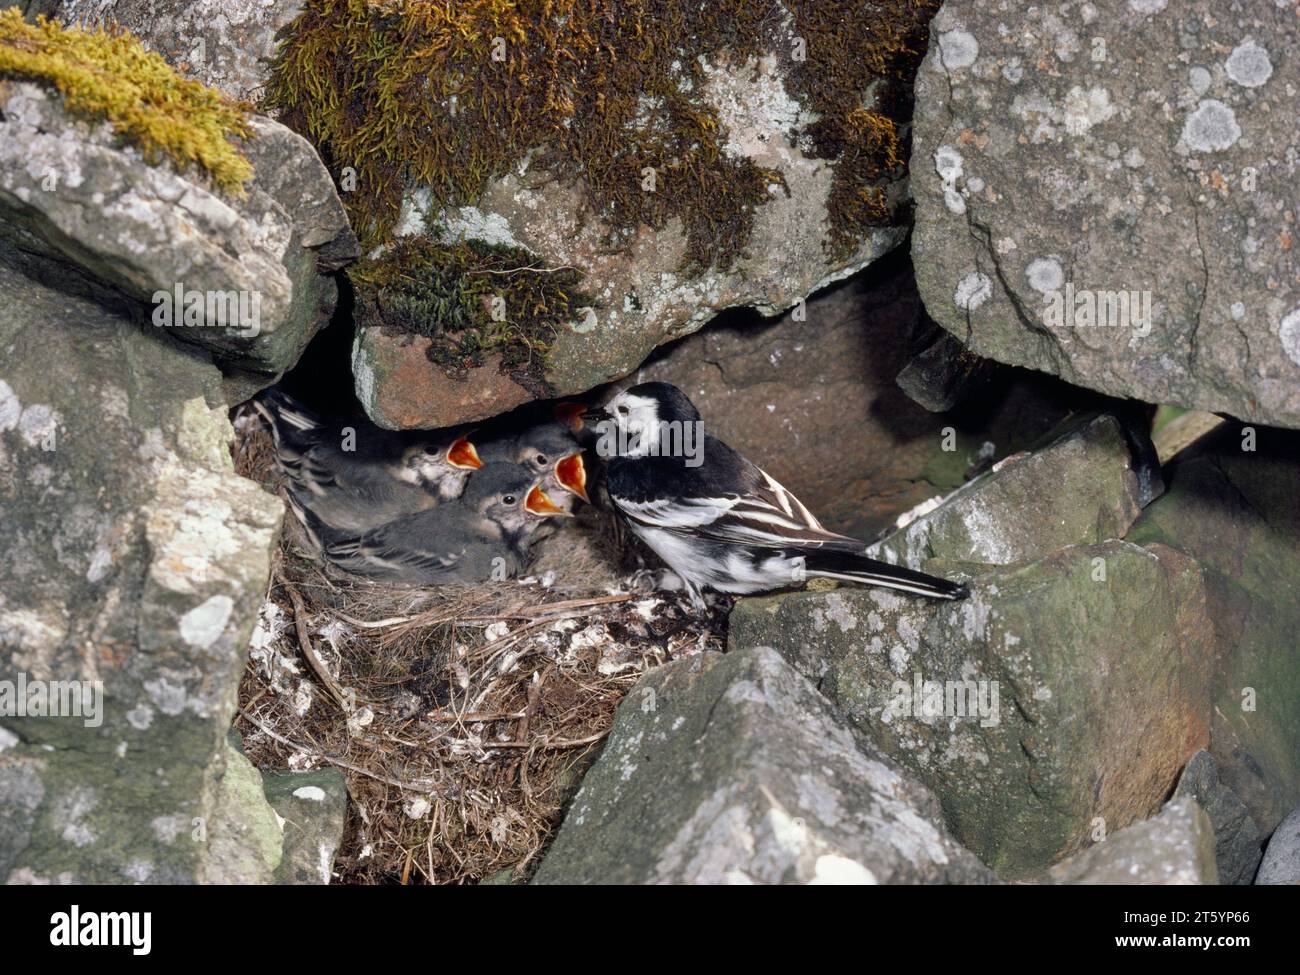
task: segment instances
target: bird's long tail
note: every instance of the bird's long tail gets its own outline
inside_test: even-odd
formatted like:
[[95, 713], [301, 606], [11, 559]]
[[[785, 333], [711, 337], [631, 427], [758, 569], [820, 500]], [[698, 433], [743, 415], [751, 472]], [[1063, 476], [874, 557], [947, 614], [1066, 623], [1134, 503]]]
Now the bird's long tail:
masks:
[[322, 428], [322, 422], [312, 411], [287, 394], [275, 389], [268, 389], [254, 399], [251, 404], [267, 422], [270, 427], [278, 449], [299, 452], [309, 445]]
[[800, 552], [805, 560], [805, 568], [807, 576], [828, 578], [893, 589], [941, 599], [954, 600], [966, 598], [970, 593], [967, 586], [904, 567], [877, 560], [855, 552], [829, 549], [808, 549]]
[[291, 512], [301, 524], [310, 550], [315, 555], [322, 555], [328, 547], [339, 540], [339, 533], [324, 522], [309, 506], [297, 492], [289, 487], [281, 491], [281, 496]]
[[282, 472], [294, 483], [302, 483], [304, 455], [318, 441], [324, 428], [321, 420], [311, 411], [289, 395], [272, 388], [262, 393], [251, 402], [253, 406], [269, 425], [275, 445], [276, 460]]

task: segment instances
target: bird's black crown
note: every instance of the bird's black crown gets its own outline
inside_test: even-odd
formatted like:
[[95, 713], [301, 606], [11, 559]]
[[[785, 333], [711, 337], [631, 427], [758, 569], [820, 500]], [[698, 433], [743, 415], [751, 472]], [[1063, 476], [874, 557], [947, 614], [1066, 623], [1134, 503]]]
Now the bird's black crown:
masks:
[[653, 399], [658, 403], [658, 419], [662, 422], [696, 422], [700, 420], [700, 413], [689, 399], [678, 387], [666, 382], [653, 381], [639, 384], [626, 390], [627, 394]]

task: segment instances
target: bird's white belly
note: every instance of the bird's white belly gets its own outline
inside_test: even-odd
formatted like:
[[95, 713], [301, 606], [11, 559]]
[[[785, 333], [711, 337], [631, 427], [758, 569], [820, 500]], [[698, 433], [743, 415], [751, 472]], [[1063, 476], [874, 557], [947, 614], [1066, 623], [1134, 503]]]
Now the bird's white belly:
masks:
[[796, 559], [775, 555], [756, 561], [740, 547], [730, 550], [657, 528], [636, 525], [635, 532], [676, 574], [689, 584], [724, 592], [745, 594], [765, 591], [790, 585], [797, 581]]

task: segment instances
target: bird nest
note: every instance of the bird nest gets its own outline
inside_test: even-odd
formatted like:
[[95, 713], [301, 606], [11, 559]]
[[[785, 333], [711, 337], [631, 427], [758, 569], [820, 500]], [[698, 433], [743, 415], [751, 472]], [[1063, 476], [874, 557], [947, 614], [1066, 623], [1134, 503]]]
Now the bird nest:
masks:
[[[638, 556], [605, 513], [590, 507], [538, 545], [539, 554], [527, 578], [470, 587], [398, 588], [349, 578], [304, 556], [297, 524], [287, 517], [240, 690], [237, 723], [248, 757], [263, 770], [338, 768], [347, 780], [350, 801], [343, 843], [334, 862], [337, 883], [520, 881], [529, 875], [610, 727], [619, 701], [647, 668], [682, 655], [722, 648], [721, 622], [696, 619], [676, 593], [636, 591]], [[270, 436], [249, 410], [237, 415], [234, 457], [237, 471], [274, 491], [278, 486]]]

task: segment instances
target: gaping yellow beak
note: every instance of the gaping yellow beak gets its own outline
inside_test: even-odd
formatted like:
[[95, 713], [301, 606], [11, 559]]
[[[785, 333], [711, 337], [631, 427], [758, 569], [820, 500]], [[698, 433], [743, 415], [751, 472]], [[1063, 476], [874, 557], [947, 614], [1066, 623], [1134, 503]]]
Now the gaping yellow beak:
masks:
[[481, 468], [483, 464], [474, 446], [466, 437], [462, 436], [455, 441], [449, 448], [447, 452], [447, 460], [454, 468], [476, 470]]
[[557, 515], [566, 515], [570, 513], [554, 503], [538, 484], [534, 484], [530, 489], [525, 499], [525, 509], [530, 513], [542, 517]]
[[580, 498], [585, 502], [590, 503], [586, 488], [587, 478], [581, 452], [576, 452], [563, 458], [557, 462], [554, 469], [558, 481], [566, 489]]

